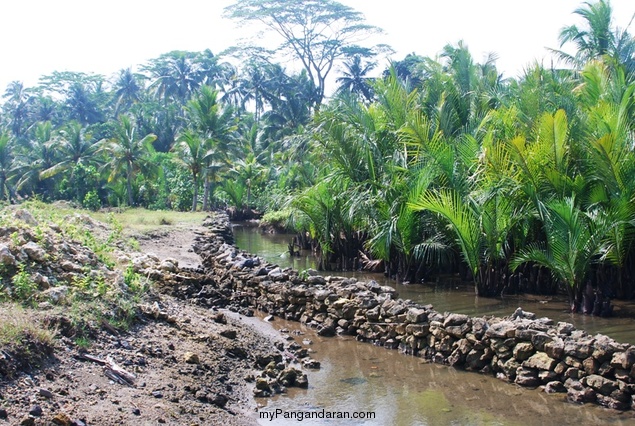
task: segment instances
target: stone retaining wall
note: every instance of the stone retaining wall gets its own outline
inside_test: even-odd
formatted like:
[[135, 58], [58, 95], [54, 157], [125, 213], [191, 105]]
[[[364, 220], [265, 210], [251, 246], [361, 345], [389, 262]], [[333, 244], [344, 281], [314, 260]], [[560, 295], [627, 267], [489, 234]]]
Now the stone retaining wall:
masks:
[[201, 288], [196, 295], [200, 304], [217, 307], [221, 303], [237, 310], [255, 308], [286, 319], [301, 322], [316, 328], [319, 335], [330, 336], [338, 334], [352, 335], [361, 340], [439, 363], [491, 375], [522, 386], [533, 387], [544, 386], [546, 392], [566, 392], [569, 400], [578, 403], [592, 402], [622, 411], [635, 407], [635, 346], [619, 343], [604, 335], [591, 336], [568, 323], [552, 321], [518, 309], [510, 318], [470, 317], [466, 315], [435, 311], [431, 305], [422, 305], [398, 299], [394, 288], [378, 285], [375, 281], [362, 282], [349, 278], [320, 276], [314, 270], [301, 275], [290, 269], [283, 270], [233, 246], [231, 226], [226, 216], [218, 215], [205, 221], [210, 230], [209, 238], [201, 239], [195, 247], [214, 282]]

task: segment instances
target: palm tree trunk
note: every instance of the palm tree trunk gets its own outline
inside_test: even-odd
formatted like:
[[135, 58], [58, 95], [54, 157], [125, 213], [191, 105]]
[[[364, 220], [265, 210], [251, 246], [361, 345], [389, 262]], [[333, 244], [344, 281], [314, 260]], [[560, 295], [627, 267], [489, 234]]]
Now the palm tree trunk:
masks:
[[194, 191], [193, 195], [192, 208], [192, 212], [196, 212], [198, 193], [197, 175], [195, 173], [193, 176], [193, 185]]
[[204, 192], [203, 207], [203, 211], [208, 211], [209, 193], [209, 183], [208, 185], [209, 177], [209, 161], [207, 161], [204, 176]]
[[134, 205], [134, 201], [132, 191], [132, 170], [130, 165], [128, 162], [127, 167], [127, 182], [128, 202], [129, 206], [133, 206]]

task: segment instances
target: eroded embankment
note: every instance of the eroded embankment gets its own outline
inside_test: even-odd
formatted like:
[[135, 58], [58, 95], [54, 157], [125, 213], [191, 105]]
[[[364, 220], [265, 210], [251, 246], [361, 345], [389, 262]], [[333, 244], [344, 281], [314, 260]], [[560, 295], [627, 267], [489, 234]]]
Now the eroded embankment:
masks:
[[218, 215], [206, 221], [211, 237], [198, 241], [195, 247], [210, 275], [216, 276], [216, 284], [202, 287], [195, 296], [200, 304], [212, 306], [224, 305], [247, 314], [252, 307], [291, 320], [300, 321], [316, 328], [321, 335], [349, 334], [359, 339], [439, 363], [495, 376], [522, 386], [535, 387], [543, 385], [546, 392], [565, 392], [572, 402], [592, 402], [615, 409], [626, 410], [635, 406], [635, 346], [619, 343], [604, 335], [591, 336], [568, 323], [541, 318], [519, 309], [510, 317], [470, 317], [466, 315], [436, 312], [432, 307], [398, 299], [394, 288], [340, 277], [323, 277], [314, 273], [302, 276], [290, 269], [283, 270], [233, 246], [230, 224], [226, 216]]

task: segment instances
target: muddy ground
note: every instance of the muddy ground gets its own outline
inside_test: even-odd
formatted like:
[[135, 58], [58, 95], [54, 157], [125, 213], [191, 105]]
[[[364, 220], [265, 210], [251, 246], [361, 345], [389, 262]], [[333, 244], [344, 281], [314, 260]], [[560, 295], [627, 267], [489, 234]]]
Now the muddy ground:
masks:
[[[118, 425], [125, 424], [148, 425], [162, 424], [175, 425], [256, 425], [256, 400], [253, 395], [255, 380], [268, 363], [281, 360], [282, 338], [241, 323], [240, 316], [226, 316], [221, 312], [203, 308], [155, 291], [144, 303], [138, 323], [125, 333], [106, 327], [94, 331], [90, 341], [80, 344], [71, 331], [60, 330], [62, 337], [56, 340], [54, 355], [42, 366], [0, 383], [0, 424], [23, 425]], [[138, 239], [141, 251], [154, 253], [160, 258], [171, 258], [179, 261], [179, 265], [195, 269], [200, 258], [190, 250], [195, 237], [201, 238], [206, 230], [202, 227], [188, 228], [176, 225]], [[135, 376], [131, 384], [119, 383], [106, 375], [101, 361], [109, 358], [120, 368]], [[57, 322], [63, 325], [65, 320], [58, 318]]]

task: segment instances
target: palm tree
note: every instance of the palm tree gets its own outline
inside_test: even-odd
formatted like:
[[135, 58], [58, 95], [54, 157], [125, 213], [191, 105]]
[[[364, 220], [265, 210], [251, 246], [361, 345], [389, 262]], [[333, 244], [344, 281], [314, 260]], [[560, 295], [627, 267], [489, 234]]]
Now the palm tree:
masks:
[[339, 83], [338, 92], [349, 92], [362, 97], [369, 102], [372, 100], [373, 94], [372, 88], [368, 81], [369, 81], [368, 73], [376, 67], [376, 62], [370, 62], [364, 65], [360, 55], [355, 55], [344, 63], [343, 75], [337, 78], [335, 82]]
[[204, 179], [204, 193], [203, 210], [208, 209], [211, 192], [211, 187], [218, 165], [227, 164], [230, 152], [236, 148], [232, 145], [236, 138], [236, 133], [238, 129], [237, 122], [233, 109], [220, 103], [218, 99], [218, 91], [209, 86], [203, 86], [195, 97], [187, 103], [187, 109], [192, 128], [204, 141], [205, 158]]
[[192, 131], [187, 131], [182, 134], [177, 143], [172, 150], [177, 153], [175, 160], [185, 166], [190, 172], [192, 176], [193, 193], [192, 208], [192, 212], [196, 211], [198, 198], [199, 178], [205, 168], [206, 162], [205, 156], [206, 152], [205, 142], [201, 139], [199, 135]]
[[126, 111], [135, 103], [139, 102], [141, 99], [143, 88], [139, 83], [139, 76], [138, 76], [132, 72], [131, 68], [128, 68], [120, 70], [114, 85], [115, 107], [114, 116], [118, 116], [121, 111]]
[[551, 201], [546, 204], [546, 219], [544, 223], [544, 229], [547, 241], [545, 246], [539, 243], [535, 243], [518, 252], [509, 265], [514, 269], [526, 262], [534, 262], [550, 269], [554, 277], [563, 284], [569, 295], [572, 313], [580, 310], [585, 281], [591, 266], [602, 249], [602, 242], [607, 231], [605, 222], [593, 218], [580, 210], [576, 204], [575, 196]]
[[32, 135], [25, 144], [16, 148], [15, 160], [12, 172], [17, 178], [16, 189], [21, 190], [27, 188], [34, 192], [42, 194], [46, 197], [52, 196], [52, 180], [40, 176], [41, 172], [54, 166], [56, 160], [55, 156], [53, 128], [51, 122], [38, 122], [35, 127]]
[[3, 106], [3, 110], [10, 117], [10, 128], [12, 132], [16, 137], [20, 138], [26, 131], [29, 110], [28, 105], [30, 96], [27, 89], [24, 86], [23, 82], [17, 81], [12, 81], [7, 87], [3, 96], [6, 100], [6, 102]]
[[635, 48], [635, 41], [626, 30], [614, 29], [612, 25], [612, 8], [608, 0], [599, 0], [595, 2], [584, 2], [584, 6], [578, 8], [573, 12], [585, 20], [585, 27], [580, 28], [576, 25], [564, 27], [560, 32], [559, 39], [561, 48], [568, 43], [573, 43], [576, 47], [576, 53], [571, 55], [559, 50], [551, 50], [561, 59], [580, 68], [590, 60], [611, 58], [616, 63], [624, 63], [632, 65], [634, 60], [633, 55]]
[[8, 200], [10, 203], [12, 200], [12, 191], [9, 185], [9, 178], [13, 163], [13, 150], [11, 138], [7, 132], [0, 133], [0, 201]]
[[157, 138], [155, 134], [148, 134], [140, 138], [137, 133], [137, 128], [133, 125], [131, 120], [128, 116], [122, 115], [112, 138], [100, 141], [100, 150], [111, 156], [106, 166], [112, 170], [109, 177], [109, 182], [113, 180], [122, 174], [126, 177], [126, 187], [128, 198], [128, 204], [133, 207], [135, 204], [133, 193], [132, 180], [135, 174], [139, 172], [145, 174], [149, 174], [154, 171], [154, 166], [149, 160], [148, 155], [154, 151], [152, 144]]
[[57, 160], [56, 164], [40, 173], [40, 178], [44, 179], [55, 176], [59, 173], [73, 169], [73, 167], [79, 164], [85, 165], [99, 163], [96, 154], [100, 146], [93, 140], [91, 135], [86, 128], [76, 121], [69, 121], [64, 128], [60, 129], [57, 135], [52, 141], [52, 148], [56, 149]]

